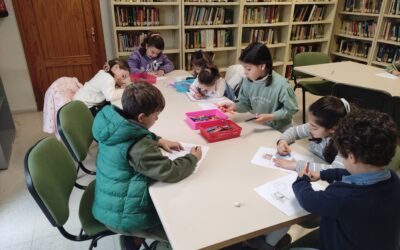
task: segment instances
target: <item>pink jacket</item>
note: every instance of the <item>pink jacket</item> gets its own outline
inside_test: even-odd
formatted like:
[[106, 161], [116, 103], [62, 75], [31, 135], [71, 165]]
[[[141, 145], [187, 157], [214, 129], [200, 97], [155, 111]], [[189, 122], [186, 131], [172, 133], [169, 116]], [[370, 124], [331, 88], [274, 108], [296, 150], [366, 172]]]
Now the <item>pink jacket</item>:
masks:
[[72, 101], [75, 94], [83, 85], [79, 82], [77, 78], [73, 77], [62, 77], [55, 80], [47, 90], [45, 94], [43, 110], [43, 131], [47, 133], [55, 133], [59, 139], [57, 128], [57, 112], [62, 106], [71, 101]]

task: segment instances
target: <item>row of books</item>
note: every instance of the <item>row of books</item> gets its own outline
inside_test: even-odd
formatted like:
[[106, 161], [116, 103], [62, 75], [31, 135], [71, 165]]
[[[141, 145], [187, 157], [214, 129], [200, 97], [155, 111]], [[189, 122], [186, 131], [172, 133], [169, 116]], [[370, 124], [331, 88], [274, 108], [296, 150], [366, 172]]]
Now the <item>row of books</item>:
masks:
[[119, 32], [117, 36], [118, 51], [121, 52], [131, 52], [138, 48], [145, 37], [146, 37], [147, 33], [145, 32]]
[[326, 8], [326, 6], [312, 5], [297, 5], [294, 12], [293, 21], [318, 21], [323, 20], [323, 16], [325, 12]]
[[388, 14], [396, 15], [400, 15], [400, 0], [391, 0], [389, 7]]
[[344, 11], [355, 12], [370, 13], [374, 13], [378, 14], [380, 11], [382, 4], [382, 0], [345, 0], [344, 7]]
[[293, 65], [287, 65], [286, 67], [285, 74], [285, 78], [289, 79], [293, 79], [292, 78]]
[[267, 44], [274, 44], [279, 43], [279, 38], [278, 29], [274, 28], [268, 28], [254, 29], [256, 28], [249, 29], [245, 28], [247, 29], [243, 29], [242, 36], [242, 45], [247, 45], [253, 42], [261, 42]]
[[192, 6], [188, 7], [185, 7], [184, 14], [184, 21], [185, 25], [214, 25], [229, 24], [233, 24], [234, 17], [233, 14], [233, 9], [229, 8], [215, 7], [203, 7]]
[[274, 23], [279, 22], [280, 14], [280, 6], [268, 6], [264, 7], [246, 7], [244, 8], [243, 17], [243, 23], [246, 24], [257, 24], [270, 23]]
[[185, 32], [185, 49], [202, 48], [225, 47], [233, 46], [233, 34], [232, 30], [218, 29], [204, 29], [206, 30], [190, 31]]
[[400, 59], [400, 47], [392, 45], [380, 44], [379, 45], [377, 52], [376, 61], [381, 62], [389, 63], [393, 63], [399, 61]]
[[342, 34], [346, 34], [355, 36], [368, 37], [373, 38], [375, 34], [377, 25], [376, 21], [372, 20], [357, 21], [353, 20], [343, 20], [341, 24], [340, 33]]
[[382, 34], [382, 38], [386, 40], [399, 41], [400, 41], [400, 22], [392, 22], [387, 20], [386, 19], [383, 27], [384, 27]]
[[115, 6], [115, 20], [116, 26], [122, 27], [127, 26], [155, 26], [160, 25], [159, 9], [153, 7], [139, 6], [134, 7], [130, 6]]
[[364, 58], [368, 57], [369, 50], [371, 46], [371, 43], [369, 43], [339, 38], [336, 43], [337, 47], [337, 51], [347, 55], [349, 55]]
[[292, 27], [291, 36], [290, 41], [300, 40], [320, 39], [324, 38], [324, 25], [320, 24], [315, 24], [317, 25], [296, 25]]
[[312, 52], [321, 51], [321, 45], [319, 44], [310, 44], [304, 45], [305, 44], [301, 45], [292, 45], [291, 50], [290, 56], [290, 60], [294, 60], [293, 59], [297, 53], [298, 54], [304, 52]]

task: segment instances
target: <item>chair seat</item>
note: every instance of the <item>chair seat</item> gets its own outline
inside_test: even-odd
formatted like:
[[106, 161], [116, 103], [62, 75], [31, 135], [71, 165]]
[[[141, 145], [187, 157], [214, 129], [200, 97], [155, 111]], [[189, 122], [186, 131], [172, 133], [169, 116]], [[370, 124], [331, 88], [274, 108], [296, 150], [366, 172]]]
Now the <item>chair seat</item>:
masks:
[[334, 83], [324, 80], [320, 80], [316, 81], [304, 81], [298, 82], [299, 85], [307, 91], [314, 95], [322, 96], [329, 95], [331, 94], [333, 87]]
[[109, 231], [109, 229], [95, 219], [92, 214], [92, 206], [94, 199], [95, 180], [94, 179], [86, 188], [81, 200], [79, 208], [79, 217], [84, 231], [87, 235], [92, 236], [105, 231]]

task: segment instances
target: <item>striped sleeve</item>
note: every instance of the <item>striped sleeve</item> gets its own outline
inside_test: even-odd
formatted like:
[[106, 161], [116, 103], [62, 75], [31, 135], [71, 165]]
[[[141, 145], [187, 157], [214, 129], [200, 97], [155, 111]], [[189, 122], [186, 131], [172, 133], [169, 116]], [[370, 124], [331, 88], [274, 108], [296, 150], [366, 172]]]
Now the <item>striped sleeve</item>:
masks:
[[307, 123], [305, 124], [299, 125], [288, 129], [281, 135], [278, 141], [280, 140], [284, 140], [289, 144], [294, 143], [296, 140], [308, 137], [310, 137], [309, 128]]

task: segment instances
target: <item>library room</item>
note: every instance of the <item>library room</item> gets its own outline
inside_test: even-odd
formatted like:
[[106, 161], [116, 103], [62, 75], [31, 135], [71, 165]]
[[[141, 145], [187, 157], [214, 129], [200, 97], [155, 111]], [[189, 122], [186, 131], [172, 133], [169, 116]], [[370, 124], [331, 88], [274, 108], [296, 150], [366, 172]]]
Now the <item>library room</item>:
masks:
[[109, 250], [186, 250], [209, 249], [238, 250], [287, 250], [400, 249], [400, 0], [29, 0], [0, 0], [0, 235], [0, 250], [100, 249]]

